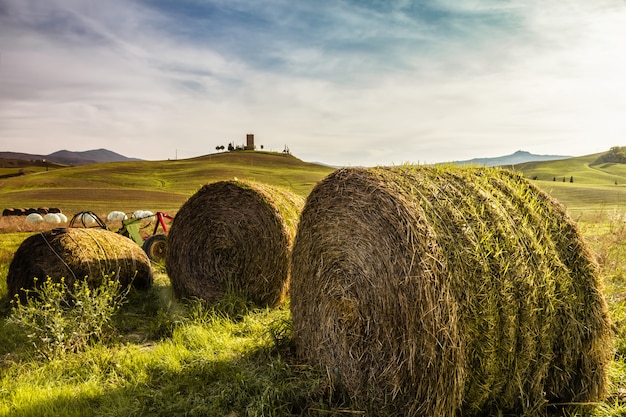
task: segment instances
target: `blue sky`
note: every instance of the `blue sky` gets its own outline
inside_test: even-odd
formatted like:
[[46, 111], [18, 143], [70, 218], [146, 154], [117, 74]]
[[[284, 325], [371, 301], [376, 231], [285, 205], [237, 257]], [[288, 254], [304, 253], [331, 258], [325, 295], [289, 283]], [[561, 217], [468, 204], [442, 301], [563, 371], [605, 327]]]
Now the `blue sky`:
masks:
[[626, 144], [626, 0], [507, 1], [503, 0], [362, 1], [212, 0], [0, 0], [0, 150], [46, 154], [62, 149], [80, 151], [101, 148], [144, 159], [188, 158], [214, 152], [217, 145], [244, 144], [246, 133], [254, 133], [257, 145], [280, 152], [286, 146], [300, 159], [338, 165], [385, 165], [409, 162], [430, 163], [510, 154], [520, 149], [540, 154], [586, 155]]

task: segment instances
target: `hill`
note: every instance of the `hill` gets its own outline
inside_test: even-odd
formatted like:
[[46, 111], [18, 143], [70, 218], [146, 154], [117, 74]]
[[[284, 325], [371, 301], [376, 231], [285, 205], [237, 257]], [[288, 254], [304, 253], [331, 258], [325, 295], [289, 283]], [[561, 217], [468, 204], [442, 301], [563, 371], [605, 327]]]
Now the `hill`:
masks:
[[92, 150], [79, 152], [65, 150], [61, 150], [47, 155], [40, 155], [23, 153], [9, 152], [0, 152], [0, 159], [9, 160], [18, 160], [35, 162], [46, 161], [54, 164], [76, 166], [98, 163], [109, 162], [116, 162], [139, 161], [139, 159], [127, 157], [105, 149]]
[[566, 205], [571, 210], [580, 210], [622, 209], [626, 206], [626, 164], [611, 162], [597, 162], [602, 160], [605, 153], [599, 153], [584, 156], [550, 161], [535, 161], [504, 167], [523, 173], [524, 177], [534, 181], [540, 188], [549, 193]]
[[[27, 169], [29, 174], [8, 178], [3, 173], [7, 168], [0, 167], [0, 208], [39, 207], [59, 207], [68, 214], [83, 210], [105, 213], [114, 210], [129, 212], [136, 210], [167, 211], [174, 212], [196, 191], [203, 185], [210, 182], [235, 178], [254, 180], [287, 188], [305, 197], [317, 182], [335, 169], [326, 165], [304, 162], [292, 155], [259, 151], [238, 151], [212, 154], [184, 160], [104, 162], [77, 166], [45, 165]], [[591, 211], [624, 207], [626, 200], [626, 164], [611, 162], [600, 163], [603, 153], [584, 156], [546, 161], [535, 161], [502, 166], [522, 173], [527, 178], [565, 204], [570, 211]]]
[[288, 154], [253, 151], [238, 151], [214, 154], [182, 160], [110, 162], [68, 167], [0, 180], [0, 208], [39, 207], [58, 207], [69, 214], [85, 210], [94, 211], [99, 214], [115, 210], [130, 212], [137, 210], [165, 211], [174, 212], [194, 193], [203, 185], [214, 181], [238, 178], [258, 181], [286, 188], [305, 196], [319, 180], [334, 170], [330, 167], [304, 162]]
[[507, 165], [517, 165], [517, 164], [535, 161], [540, 161], [557, 160], [571, 158], [571, 156], [553, 155], [538, 155], [520, 150], [510, 155], [490, 158], [476, 158], [468, 160], [451, 162], [454, 164], [461, 165], [481, 165], [491, 167]]

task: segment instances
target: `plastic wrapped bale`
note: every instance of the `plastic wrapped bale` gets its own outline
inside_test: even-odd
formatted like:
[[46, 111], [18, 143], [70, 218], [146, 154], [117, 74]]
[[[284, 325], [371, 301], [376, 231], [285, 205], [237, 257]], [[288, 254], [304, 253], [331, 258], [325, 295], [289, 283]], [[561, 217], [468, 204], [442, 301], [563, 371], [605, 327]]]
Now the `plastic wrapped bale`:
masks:
[[610, 324], [593, 257], [572, 220], [560, 204], [517, 175], [507, 171], [483, 168], [427, 167], [340, 169], [320, 182], [309, 195], [302, 213], [292, 255], [291, 303], [296, 349], [305, 360], [324, 367], [358, 407], [407, 416], [444, 416], [488, 414], [494, 412], [531, 413], [551, 403], [593, 402], [602, 399], [606, 391], [606, 371], [612, 355]]
[[298, 218], [303, 204], [302, 198], [284, 189], [247, 181], [221, 181], [204, 186], [185, 202], [176, 215], [169, 232], [166, 256], [166, 268], [176, 295], [181, 298], [197, 297], [215, 303], [227, 292], [232, 292], [260, 306], [276, 306], [283, 301], [289, 284], [290, 254]]
[[107, 216], [107, 221], [111, 222], [114, 221], [120, 221], [125, 220], [129, 217], [124, 212], [120, 211], [111, 211]]
[[62, 222], [61, 218], [58, 214], [54, 213], [48, 213], [43, 216], [43, 220], [47, 223], [58, 224]]
[[44, 221], [43, 217], [39, 214], [34, 212], [29, 214], [26, 217], [26, 221], [30, 223], [40, 223]]
[[49, 278], [58, 283], [63, 278], [70, 289], [76, 280], [87, 280], [92, 288], [100, 285], [104, 276], [117, 279], [125, 286], [132, 285], [137, 288], [144, 289], [151, 286], [153, 278], [149, 259], [140, 247], [128, 238], [106, 230], [91, 228], [69, 228], [67, 229], [55, 229], [35, 234], [24, 240], [16, 252], [10, 264], [7, 276], [8, 295], [23, 294], [22, 289], [32, 289], [36, 278], [40, 283]]

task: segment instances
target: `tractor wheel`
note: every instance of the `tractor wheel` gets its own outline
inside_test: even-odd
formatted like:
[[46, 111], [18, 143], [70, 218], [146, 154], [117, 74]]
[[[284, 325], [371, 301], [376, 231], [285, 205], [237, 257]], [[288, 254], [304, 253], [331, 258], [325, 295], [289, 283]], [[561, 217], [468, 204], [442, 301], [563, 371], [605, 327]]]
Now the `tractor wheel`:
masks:
[[151, 261], [159, 262], [165, 259], [166, 248], [167, 242], [167, 236], [162, 234], [156, 234], [148, 237], [144, 242], [142, 248], [146, 253]]

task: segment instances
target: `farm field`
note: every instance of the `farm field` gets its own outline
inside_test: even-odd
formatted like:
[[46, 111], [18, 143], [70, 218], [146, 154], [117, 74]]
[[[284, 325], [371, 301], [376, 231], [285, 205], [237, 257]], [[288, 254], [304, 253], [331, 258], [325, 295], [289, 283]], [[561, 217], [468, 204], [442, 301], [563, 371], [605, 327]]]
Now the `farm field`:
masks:
[[210, 155], [184, 160], [150, 161], [107, 163], [62, 168], [11, 178], [0, 179], [0, 207], [6, 208], [29, 207], [58, 207], [68, 215], [81, 211], [92, 211], [100, 215], [115, 210], [130, 212], [141, 210], [175, 212], [195, 192], [207, 183], [236, 178], [261, 182], [290, 189], [297, 194], [306, 195], [317, 181], [332, 171], [331, 167], [304, 162], [290, 155], [279, 153], [238, 151]]
[[[130, 291], [97, 339], [60, 351], [48, 350], [12, 322], [5, 279], [12, 256], [24, 239], [47, 226], [30, 226], [18, 219], [0, 219], [0, 416], [173, 416], [339, 416], [368, 415], [351, 406], [344, 393], [332, 389], [328, 376], [295, 359], [291, 337], [291, 319], [288, 305], [273, 310], [252, 307], [244, 300], [230, 295], [213, 307], [194, 300], [183, 301], [175, 299], [164, 265], [154, 263], [155, 285], [147, 291]], [[112, 210], [131, 212], [137, 209], [174, 212], [205, 183], [236, 177], [285, 187], [305, 198], [318, 180], [332, 172], [332, 168], [303, 162], [289, 155], [262, 153], [237, 152], [212, 155], [188, 160], [100, 164], [71, 168], [64, 168], [0, 180], [0, 207], [59, 207], [69, 215], [75, 211], [90, 210], [103, 215]], [[615, 358], [610, 368], [610, 395], [603, 403], [546, 407], [548, 415], [620, 416], [626, 414], [626, 228], [626, 166], [614, 165], [592, 166], [596, 155], [560, 161], [526, 164], [514, 167], [565, 205], [597, 258], [615, 331]]]
[[560, 160], [540, 162], [531, 162], [507, 168], [523, 173], [524, 177], [528, 179], [563, 203], [574, 216], [584, 213], [603, 211], [615, 209], [626, 209], [626, 164], [604, 163], [598, 164], [594, 163], [602, 153], [585, 156]]

